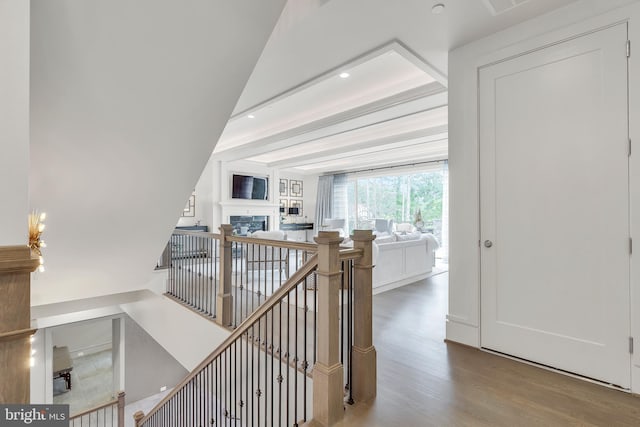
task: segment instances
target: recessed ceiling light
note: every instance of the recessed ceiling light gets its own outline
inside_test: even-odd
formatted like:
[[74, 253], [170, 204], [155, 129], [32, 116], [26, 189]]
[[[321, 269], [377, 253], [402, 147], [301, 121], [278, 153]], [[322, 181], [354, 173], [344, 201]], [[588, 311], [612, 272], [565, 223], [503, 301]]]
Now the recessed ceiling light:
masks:
[[346, 72], [343, 72], [339, 74], [339, 77], [345, 79], [351, 76], [350, 75], [350, 74]]
[[249, 114], [246, 116], [250, 119], [254, 119], [255, 117], [256, 116], [252, 114]]
[[435, 4], [432, 8], [432, 13], [435, 14], [441, 14], [445, 9], [445, 5], [441, 3], [437, 3], [439, 4]]

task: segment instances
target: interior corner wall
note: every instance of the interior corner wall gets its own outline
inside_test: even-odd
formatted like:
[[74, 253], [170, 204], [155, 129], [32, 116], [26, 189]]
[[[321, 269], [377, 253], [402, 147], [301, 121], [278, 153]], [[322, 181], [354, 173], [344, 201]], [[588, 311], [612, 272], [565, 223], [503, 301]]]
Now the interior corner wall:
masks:
[[[45, 239], [49, 245], [44, 255], [47, 270], [31, 288], [32, 305], [43, 305], [144, 289], [185, 204], [205, 166], [259, 58], [285, 4], [285, 0], [194, 1], [187, 6], [174, 0], [44, 1], [13, 0], [31, 5], [30, 55], [30, 162], [28, 188], [31, 206], [48, 211]], [[8, 211], [24, 203], [20, 200], [9, 200]], [[10, 175], [7, 180], [19, 184], [20, 177]], [[0, 36], [4, 36], [6, 25], [0, 25]], [[20, 224], [25, 224], [25, 212], [21, 212]], [[28, 80], [29, 71], [20, 74]]]
[[125, 386], [127, 403], [135, 402], [160, 392], [160, 388], [165, 386], [169, 389], [175, 386], [188, 374], [187, 370], [133, 320], [125, 315]]
[[84, 356], [103, 351], [110, 350], [112, 346], [112, 318], [103, 318], [88, 321], [84, 321], [60, 326], [52, 328], [52, 341], [53, 345], [58, 347], [67, 346], [72, 358]]
[[[480, 320], [480, 256], [479, 245], [482, 238], [480, 231], [479, 192], [478, 85], [478, 67], [490, 64], [621, 22], [629, 22], [629, 38], [633, 42], [640, 39], [640, 2], [619, 0], [604, 2], [581, 0], [556, 11], [531, 20], [454, 50], [449, 55], [449, 159], [450, 181], [450, 241], [449, 304], [446, 336], [449, 340], [477, 347], [481, 347]], [[629, 62], [630, 137], [632, 141], [640, 141], [640, 127], [638, 120], [640, 116], [640, 55], [632, 52]], [[636, 272], [640, 271], [640, 257], [631, 257], [631, 336], [640, 341], [640, 283]], [[631, 233], [640, 228], [640, 200], [640, 192], [634, 184], [640, 182], [640, 156], [632, 154], [630, 161]], [[640, 392], [640, 351], [632, 354], [632, 392]], [[543, 242], [532, 242], [545, 250]]]
[[303, 203], [303, 207], [302, 218], [306, 217], [308, 222], [315, 222], [316, 193], [317, 194], [318, 175], [304, 175], [283, 171], [279, 174], [281, 179], [287, 179], [289, 182], [289, 188], [291, 179], [302, 181], [303, 185], [303, 195], [301, 198], [297, 197], [293, 197], [289, 194], [286, 196], [279, 196], [280, 199], [290, 200], [293, 199], [302, 199]]
[[46, 403], [46, 379], [48, 378], [46, 374], [47, 359], [46, 344], [46, 329], [39, 329], [33, 336], [33, 340], [31, 345], [32, 351], [32, 357], [33, 363], [30, 372], [30, 398], [32, 404], [42, 404]]
[[29, 130], [29, 80], [30, 32], [30, 2], [22, 0], [0, 0], [0, 55], [2, 62], [0, 69], [0, 146], [2, 150], [0, 157], [0, 201], [2, 205], [0, 212], [0, 246], [25, 245], [28, 241], [27, 223], [28, 205]]
[[[591, 0], [582, 0], [456, 49], [449, 53], [449, 159], [450, 181], [450, 241], [449, 308], [447, 318], [447, 339], [477, 347], [481, 346], [480, 325], [480, 257], [479, 244], [481, 239], [479, 221], [479, 161], [477, 76], [479, 67], [509, 58], [599, 28], [628, 19], [636, 13], [638, 2], [623, 1], [599, 2]], [[633, 6], [623, 6], [631, 2]]]
[[222, 191], [221, 192], [222, 180], [222, 161], [211, 159], [210, 162], [212, 165], [212, 226], [210, 232], [219, 233], [219, 228], [222, 223], [222, 211], [220, 203]]
[[214, 227], [214, 215], [213, 211], [214, 207], [214, 170], [215, 162], [210, 159], [206, 165], [194, 189], [195, 199], [195, 208], [193, 217], [180, 217], [176, 226], [208, 225], [210, 232], [217, 232], [217, 227]]
[[309, 222], [315, 222], [315, 218], [317, 199], [317, 189], [318, 185], [319, 175], [305, 175], [303, 180], [304, 184], [304, 196], [303, 198], [304, 202], [305, 214], [308, 218]]

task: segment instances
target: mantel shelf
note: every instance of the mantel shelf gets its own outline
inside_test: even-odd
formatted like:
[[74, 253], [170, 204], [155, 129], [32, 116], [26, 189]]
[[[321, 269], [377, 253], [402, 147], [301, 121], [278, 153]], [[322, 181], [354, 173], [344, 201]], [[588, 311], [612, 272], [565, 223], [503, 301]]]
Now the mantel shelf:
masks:
[[250, 207], [271, 208], [279, 208], [279, 204], [274, 204], [267, 201], [259, 201], [253, 200], [237, 199], [239, 200], [227, 201], [219, 202], [220, 205], [224, 207]]

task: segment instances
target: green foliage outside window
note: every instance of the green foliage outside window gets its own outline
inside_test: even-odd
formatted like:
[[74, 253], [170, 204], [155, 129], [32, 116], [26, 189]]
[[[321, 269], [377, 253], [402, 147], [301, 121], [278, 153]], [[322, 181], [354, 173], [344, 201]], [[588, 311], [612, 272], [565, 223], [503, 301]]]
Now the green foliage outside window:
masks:
[[363, 178], [350, 181], [347, 190], [349, 225], [350, 230], [357, 228], [372, 228], [375, 218], [393, 219], [395, 223], [405, 222], [414, 223], [416, 213], [419, 209], [426, 228], [434, 228], [434, 232], [438, 234], [442, 216], [443, 184], [443, 174], [439, 171], [420, 173], [404, 175]]

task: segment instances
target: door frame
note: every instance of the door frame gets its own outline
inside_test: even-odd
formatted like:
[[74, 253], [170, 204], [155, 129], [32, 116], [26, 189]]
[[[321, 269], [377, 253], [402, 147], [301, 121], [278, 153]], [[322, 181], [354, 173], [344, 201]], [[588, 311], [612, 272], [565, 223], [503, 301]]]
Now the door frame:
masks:
[[[479, 68], [485, 66], [619, 23], [628, 22], [629, 38], [632, 42], [632, 53], [628, 63], [630, 80], [629, 91], [629, 133], [632, 141], [640, 141], [640, 121], [632, 119], [640, 117], [640, 21], [640, 2], [623, 5], [586, 5], [579, 1], [556, 11], [512, 27], [455, 49], [449, 52], [449, 137], [451, 241], [449, 283], [449, 305], [446, 327], [446, 340], [480, 348], [480, 275], [479, 146], [477, 93]], [[631, 335], [636, 339], [636, 349], [640, 348], [640, 277], [640, 256], [631, 257]], [[640, 181], [640, 145], [636, 144], [630, 162], [631, 196], [630, 200], [632, 237], [640, 228], [640, 186], [633, 184]], [[640, 394], [640, 350], [632, 354], [632, 392]]]
[[[482, 127], [480, 105], [482, 105], [480, 91], [482, 86], [481, 81], [481, 75], [483, 71], [495, 66], [533, 54], [543, 53], [544, 50], [561, 47], [563, 44], [572, 42], [588, 36], [597, 35], [597, 33], [624, 25], [619, 31], [624, 31], [628, 41], [629, 37], [629, 22], [622, 21], [590, 30], [567, 38], [542, 45], [536, 48], [477, 67], [477, 93], [478, 107], [477, 114], [478, 174], [478, 231], [479, 235], [478, 246], [478, 284], [479, 288], [478, 299], [478, 347], [485, 351], [502, 355], [538, 366], [543, 366], [549, 369], [592, 381], [598, 383], [608, 385], [607, 381], [594, 379], [569, 372], [562, 368], [545, 365], [525, 357], [506, 354], [484, 346], [483, 339], [483, 327], [482, 323], [483, 315], [483, 288], [490, 285], [483, 286], [483, 267], [485, 263], [484, 258], [491, 254], [483, 247], [484, 239], [497, 237], [486, 235], [483, 231], [485, 225], [483, 219], [483, 206], [487, 206], [482, 200], [483, 184], [486, 180], [495, 179], [494, 172], [483, 168], [483, 154], [481, 136]], [[627, 159], [628, 172], [627, 177], [628, 182], [627, 217], [629, 222], [628, 233], [632, 234], [631, 225], [632, 218], [631, 213], [632, 200], [631, 155]], [[630, 95], [629, 68], [629, 58], [627, 58], [626, 69], [626, 115], [626, 134], [630, 139], [630, 112], [629, 99]], [[621, 390], [631, 390], [633, 361], [630, 353], [629, 362], [629, 389], [616, 386], [611, 387]], [[629, 256], [628, 265], [629, 270], [628, 279], [628, 292], [631, 293], [632, 281], [631, 270], [633, 257]], [[632, 302], [630, 297], [626, 302], [630, 318], [632, 315]], [[493, 208], [489, 208], [489, 216], [497, 214]], [[628, 329], [632, 335], [631, 317]], [[625, 53], [621, 49], [620, 56]]]

